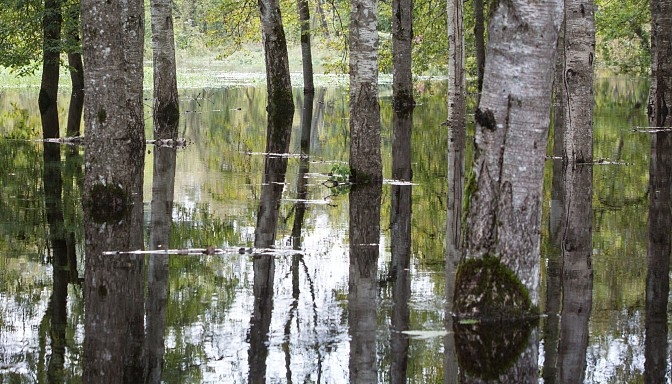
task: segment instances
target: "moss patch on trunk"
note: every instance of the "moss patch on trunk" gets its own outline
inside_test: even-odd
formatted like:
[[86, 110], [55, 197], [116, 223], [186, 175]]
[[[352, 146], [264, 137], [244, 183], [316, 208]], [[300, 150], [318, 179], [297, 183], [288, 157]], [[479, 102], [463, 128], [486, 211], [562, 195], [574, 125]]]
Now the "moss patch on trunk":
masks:
[[454, 301], [454, 311], [458, 318], [472, 318], [484, 321], [497, 321], [505, 319], [517, 319], [534, 317], [538, 315], [536, 308], [532, 305], [527, 289], [513, 271], [500, 262], [499, 258], [491, 256], [480, 258], [468, 259], [461, 262], [457, 270]]

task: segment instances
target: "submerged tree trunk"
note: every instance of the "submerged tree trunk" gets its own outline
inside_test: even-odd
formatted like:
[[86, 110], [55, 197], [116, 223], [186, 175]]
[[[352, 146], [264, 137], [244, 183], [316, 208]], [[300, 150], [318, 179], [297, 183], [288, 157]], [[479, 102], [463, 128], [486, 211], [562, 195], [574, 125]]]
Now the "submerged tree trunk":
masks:
[[558, 0], [546, 0], [535, 2], [524, 0], [499, 2], [490, 21], [483, 91], [476, 114], [475, 154], [473, 176], [466, 189], [474, 192], [470, 195], [466, 235], [466, 259], [460, 266], [457, 277], [454, 309], [462, 316], [491, 317], [523, 316], [531, 310], [538, 299], [542, 187], [557, 35], [562, 17], [562, 2]]
[[287, 46], [279, 4], [278, 0], [258, 0], [262, 30], [262, 37], [265, 54], [266, 75], [268, 98], [267, 112], [271, 115], [293, 114], [294, 108], [287, 50]]
[[350, 54], [350, 162], [351, 176], [354, 182], [382, 181], [382, 164], [380, 144], [380, 122], [378, 98], [378, 65], [377, 0], [350, 0], [351, 13], [350, 36], [349, 42]]
[[412, 51], [413, 29], [413, 0], [392, 0], [392, 7], [393, 18], [392, 23], [393, 81], [393, 99], [395, 111], [401, 111], [412, 109], [414, 105], [413, 95], [412, 72]]
[[43, 131], [43, 138], [58, 138], [60, 134], [59, 129], [59, 122], [57, 104], [57, 99], [59, 80], [62, 14], [61, 13], [61, 0], [45, 0], [44, 5], [44, 13], [42, 17], [43, 39], [43, 59], [41, 83], [38, 101]]
[[85, 292], [86, 306], [83, 382], [100, 383], [133, 382], [143, 377], [144, 369], [142, 355], [144, 328], [144, 257], [129, 255], [103, 255], [103, 251], [121, 251], [134, 250], [142, 247], [142, 193], [145, 139], [142, 90], [143, 74], [144, 6], [141, 0], [103, 2], [83, 0], [81, 5], [83, 38], [82, 46], [85, 63], [85, 99], [86, 147], [83, 205], [85, 214], [86, 240]]
[[67, 41], [68, 39], [67, 50], [68, 64], [70, 67], [70, 76], [72, 85], [66, 131], [67, 137], [74, 137], [80, 135], [84, 102], [84, 71], [82, 57], [78, 48], [81, 43], [80, 38], [80, 21], [79, 23], [80, 14], [79, 3], [70, 5], [66, 12], [67, 16], [67, 22], [65, 30]]
[[304, 94], [314, 94], [315, 89], [313, 79], [312, 51], [311, 43], [310, 20], [310, 15], [309, 4], [307, 0], [298, 0], [297, 4], [300, 21], [301, 35], [300, 42], [301, 40], [302, 63], [304, 87]]
[[179, 105], [176, 75], [175, 49], [172, 10], [172, 0], [151, 0], [151, 15], [152, 43], [154, 74], [154, 139], [176, 139], [178, 133]]

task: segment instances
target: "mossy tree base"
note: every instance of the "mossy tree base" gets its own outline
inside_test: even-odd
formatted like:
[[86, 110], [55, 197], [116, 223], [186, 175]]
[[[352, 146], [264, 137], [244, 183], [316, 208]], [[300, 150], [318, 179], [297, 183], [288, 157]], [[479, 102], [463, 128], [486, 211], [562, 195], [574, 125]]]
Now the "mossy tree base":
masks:
[[456, 279], [453, 311], [458, 318], [471, 318], [486, 321], [512, 320], [536, 317], [538, 314], [536, 308], [532, 305], [528, 291], [515, 274], [497, 258], [492, 256], [486, 256], [482, 258], [467, 259], [461, 262], [456, 275]]

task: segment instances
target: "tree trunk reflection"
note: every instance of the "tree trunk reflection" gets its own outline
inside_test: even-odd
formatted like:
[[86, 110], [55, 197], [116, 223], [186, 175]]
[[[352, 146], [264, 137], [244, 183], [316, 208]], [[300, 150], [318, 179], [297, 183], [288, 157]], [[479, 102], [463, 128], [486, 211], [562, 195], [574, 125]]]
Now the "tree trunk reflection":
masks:
[[[255, 233], [254, 248], [272, 248], [275, 240], [280, 200], [284, 186], [287, 164], [287, 158], [277, 154], [288, 152], [293, 116], [286, 113], [277, 115], [270, 114], [268, 119], [266, 155], [262, 188], [257, 217], [257, 222]], [[251, 319], [249, 338], [250, 345], [248, 353], [249, 374], [248, 383], [266, 383], [266, 358], [268, 354], [268, 334], [272, 317], [273, 305], [273, 287], [275, 267], [274, 259], [272, 254], [262, 252], [255, 253], [253, 262], [254, 280], [253, 284], [254, 304], [254, 311]]]
[[[393, 293], [393, 305], [391, 323], [391, 383], [406, 383], [409, 341], [407, 335], [400, 333], [409, 329], [410, 310], [408, 304], [411, 292], [410, 285], [411, 229], [412, 197], [412, 186], [393, 184], [390, 219], [391, 239], [391, 261], [389, 279], [394, 280]], [[411, 131], [413, 119], [412, 107], [394, 112], [393, 165], [392, 176], [394, 180], [410, 182], [412, 178], [411, 159]]]
[[[147, 383], [160, 383], [164, 365], [166, 314], [169, 290], [169, 255], [150, 255], [148, 263], [148, 286], [146, 316], [146, 331]], [[155, 148], [154, 160], [150, 228], [150, 246], [152, 250], [170, 248], [170, 232], [172, 220], [173, 201], [176, 159], [176, 148]]]
[[[135, 153], [128, 147], [126, 156], [122, 157], [129, 160], [124, 164], [120, 164], [114, 174], [131, 186], [132, 207], [122, 216], [106, 222], [95, 219], [90, 206], [85, 205], [85, 230], [86, 242], [85, 283], [84, 292], [85, 300], [84, 382], [93, 383], [135, 383], [143, 380], [144, 368], [142, 353], [144, 335], [144, 256], [123, 254], [111, 255], [102, 255], [106, 251], [125, 251], [143, 248], [143, 234], [142, 227], [143, 211], [142, 196], [144, 152]], [[102, 158], [98, 161], [106, 161], [110, 164], [109, 158]]]
[[669, 290], [669, 278], [670, 256], [672, 249], [670, 231], [672, 224], [671, 198], [670, 189], [672, 166], [672, 133], [656, 133], [651, 138], [651, 154], [649, 180], [649, 209], [648, 228], [649, 238], [647, 260], [648, 268], [646, 281], [645, 358], [645, 368], [644, 377], [646, 383], [658, 383], [665, 382], [668, 355], [667, 348], [668, 327], [667, 310]]
[[349, 375], [351, 383], [372, 383], [377, 381], [376, 348], [376, 332], [377, 326], [376, 319], [377, 297], [377, 264], [379, 253], [380, 219], [381, 187], [380, 182], [361, 185], [355, 184], [350, 192], [349, 201], [350, 222], [349, 227], [350, 254], [349, 269], [348, 316], [350, 343]]

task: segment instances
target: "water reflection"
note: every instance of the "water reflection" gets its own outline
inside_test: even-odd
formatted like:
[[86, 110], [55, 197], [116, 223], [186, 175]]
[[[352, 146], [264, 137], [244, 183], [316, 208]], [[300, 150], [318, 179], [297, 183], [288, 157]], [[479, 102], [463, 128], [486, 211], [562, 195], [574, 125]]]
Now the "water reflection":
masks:
[[[167, 383], [196, 382], [246, 383], [249, 379], [250, 319], [254, 312], [254, 255], [237, 253], [240, 247], [253, 247], [266, 157], [246, 152], [265, 153], [266, 117], [263, 87], [184, 90], [181, 133], [193, 143], [177, 153], [170, 248], [216, 246], [234, 251], [223, 255], [172, 256], [170, 262], [165, 326], [162, 380]], [[330, 190], [322, 185], [334, 162], [347, 160], [347, 91], [333, 86], [324, 90], [324, 102], [316, 95], [308, 158], [289, 157], [273, 244], [287, 252], [274, 258], [273, 312], [267, 336], [266, 382], [285, 382], [291, 370], [292, 382], [348, 382], [350, 351], [348, 304], [349, 245], [348, 240], [348, 196], [343, 194], [324, 201]], [[645, 344], [660, 342], [655, 350], [664, 352], [663, 337], [645, 336], [645, 315], [647, 224], [650, 136], [631, 132], [632, 125], [646, 125], [646, 115], [632, 106], [646, 99], [647, 89], [630, 80], [614, 79], [596, 88], [595, 157], [627, 163], [594, 166], [593, 300], [586, 357], [585, 383], [641, 381], [645, 371]], [[0, 144], [0, 233], [0, 378], [12, 382], [46, 382], [48, 358], [54, 354], [50, 337], [50, 299], [60, 288], [59, 273], [47, 239], [51, 234], [46, 215], [42, 143], [1, 139]], [[445, 87], [436, 81], [417, 96], [420, 104], [413, 115], [412, 154], [413, 173], [409, 276], [408, 329], [430, 331], [443, 329], [445, 291], [444, 258], [447, 139], [441, 124], [446, 115]], [[539, 346], [536, 366], [544, 366], [543, 382], [552, 382], [546, 367], [557, 365], [557, 350], [547, 326], [560, 334], [558, 285], [563, 277], [548, 251], [553, 234], [544, 227], [545, 275], [542, 309], [550, 314], [544, 322], [544, 341], [533, 334], [526, 340]], [[387, 382], [393, 366], [403, 368], [402, 355], [392, 354], [392, 343], [397, 334], [391, 331], [392, 313], [403, 314], [405, 299], [393, 300], [398, 283], [388, 289], [377, 287], [375, 356], [378, 382]], [[82, 381], [83, 346], [86, 336], [84, 301], [79, 286], [70, 283], [67, 292], [63, 374], [67, 382]], [[405, 371], [407, 382], [440, 382], [447, 376], [443, 366], [444, 348], [441, 338], [410, 338]], [[39, 122], [35, 97], [29, 90], [5, 90], [0, 101], [0, 128], [28, 131]], [[83, 239], [80, 186], [72, 175], [82, 171], [82, 161], [63, 165], [62, 207], [67, 236]], [[379, 233], [378, 278], [387, 278], [387, 267], [392, 261], [390, 244], [400, 245], [385, 224]], [[382, 90], [383, 151], [386, 178], [391, 178], [391, 106], [386, 103]], [[381, 222], [392, 223], [393, 186], [383, 185], [380, 210]], [[161, 344], [151, 341], [161, 326], [150, 332], [151, 299], [145, 296], [145, 346]], [[160, 195], [152, 193], [152, 163], [145, 168], [145, 208]], [[146, 248], [160, 232], [147, 213], [144, 228]], [[296, 115], [290, 152], [299, 154], [303, 139]], [[552, 178], [548, 172], [545, 207], [550, 207], [549, 198], [561, 200], [551, 192]], [[131, 341], [133, 321], [127, 321], [123, 341]], [[77, 276], [76, 262], [68, 264], [72, 280]], [[659, 379], [661, 372], [650, 368], [647, 374]], [[154, 155], [162, 156], [163, 150], [149, 147]], [[135, 273], [127, 270], [131, 284], [135, 284]], [[305, 205], [299, 202], [306, 191]], [[158, 215], [163, 209], [151, 207]]]
[[651, 137], [651, 160], [649, 170], [649, 206], [648, 231], [649, 235], [648, 244], [646, 286], [645, 353], [644, 378], [646, 383], [661, 383], [666, 381], [669, 355], [668, 350], [668, 320], [667, 312], [669, 289], [669, 279], [670, 257], [672, 248], [671, 243], [672, 213], [671, 208], [672, 200], [670, 191], [672, 170], [672, 132], [654, 133]]
[[376, 341], [377, 325], [376, 318], [378, 255], [379, 257], [381, 187], [380, 182], [360, 185], [354, 185], [350, 191], [349, 202], [350, 221], [349, 228], [350, 255], [349, 260], [348, 305], [348, 318], [350, 342], [349, 371], [350, 383], [376, 383], [378, 374]]
[[[169, 255], [150, 254], [148, 258], [147, 265], [146, 331], [146, 350], [147, 370], [146, 383], [160, 383], [162, 379], [164, 366], [166, 323], [169, 289]], [[152, 193], [149, 247], [153, 250], [170, 248], [175, 176], [176, 167], [177, 149], [169, 147], [159, 147], [154, 150], [152, 185]]]
[[[271, 248], [275, 242], [280, 202], [285, 183], [285, 178], [287, 167], [287, 157], [279, 155], [288, 152], [293, 115], [289, 114], [282, 116], [269, 116], [264, 173], [261, 194], [258, 211], [254, 242], [255, 249], [264, 249]], [[249, 366], [248, 383], [265, 383], [269, 332], [272, 317], [275, 271], [275, 262], [273, 253], [262, 252], [255, 253], [253, 262], [254, 278], [253, 290], [254, 294], [254, 309], [250, 323], [248, 360]], [[288, 372], [289, 378], [292, 373]]]
[[[143, 352], [144, 338], [144, 281], [145, 275], [144, 256], [131, 254], [103, 255], [108, 251], [125, 251], [143, 248], [143, 213], [142, 194], [144, 159], [144, 149], [120, 144], [110, 145], [109, 151], [97, 158], [87, 158], [88, 162], [102, 162], [89, 165], [99, 169], [103, 163], [114, 164], [112, 171], [120, 180], [127, 180], [132, 201], [131, 207], [110, 216], [101, 215], [92, 204], [85, 204], [84, 211], [86, 240], [85, 283], [84, 287], [85, 307], [83, 381], [89, 383], [136, 383], [144, 378]], [[87, 176], [87, 182], [96, 178]], [[92, 190], [92, 186], [84, 186], [88, 190]]]
[[[411, 297], [411, 278], [410, 274], [411, 242], [412, 185], [406, 185], [392, 184], [391, 189], [391, 210], [390, 214], [391, 254], [389, 277], [394, 283], [392, 295], [393, 301], [390, 342], [391, 358], [390, 378], [392, 383], [407, 383], [407, 373], [409, 341], [408, 336], [401, 332], [409, 330], [410, 320], [410, 314], [409, 301]], [[394, 111], [393, 120], [394, 130], [392, 148], [392, 176], [394, 180], [408, 182], [412, 181], [411, 152], [411, 137], [413, 117], [413, 111], [411, 110]]]

